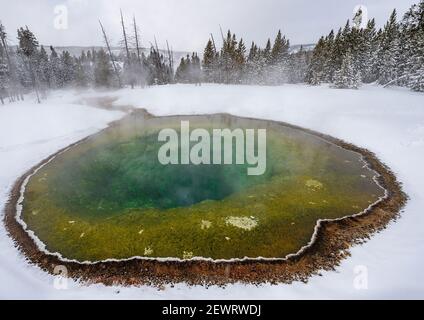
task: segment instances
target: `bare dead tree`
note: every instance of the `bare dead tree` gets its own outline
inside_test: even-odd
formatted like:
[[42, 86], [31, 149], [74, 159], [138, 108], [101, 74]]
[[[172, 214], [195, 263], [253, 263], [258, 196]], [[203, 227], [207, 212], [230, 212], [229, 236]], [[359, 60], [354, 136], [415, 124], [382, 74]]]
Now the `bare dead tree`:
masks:
[[[225, 82], [228, 83], [229, 81], [229, 75], [228, 68], [229, 70], [228, 63], [228, 59], [224, 56], [223, 62], [224, 66], [224, 68]], [[223, 42], [223, 47], [225, 46], [226, 42], [221, 25], [219, 25], [221, 37]], [[219, 74], [219, 78], [222, 79], [222, 72], [220, 67], [219, 70], [220, 68]]]
[[223, 43], [224, 41], [225, 43], [225, 39], [221, 25], [219, 25], [221, 35]]
[[128, 67], [130, 71], [130, 83], [132, 90], [134, 87], [134, 80], [132, 74], [134, 72], [131, 68], [131, 56], [129, 48], [127, 36], [126, 31], [125, 24], [123, 16], [122, 10], [120, 10], [121, 19], [121, 23], [123, 36], [124, 43], [126, 52], [127, 60]]
[[145, 83], [145, 78], [143, 78], [144, 69], [143, 65], [142, 54], [141, 41], [139, 29], [136, 21], [135, 14], [133, 17], [133, 26], [134, 38], [136, 50], [138, 66], [138, 71], [137, 69], [138, 74], [138, 78], [140, 82], [141, 87], [144, 87]]
[[155, 47], [157, 52], [159, 53], [159, 50], [157, 42], [156, 36], [154, 36]]
[[134, 36], [136, 48], [137, 54], [138, 62], [140, 65], [140, 66], [142, 65], [141, 54], [140, 42], [139, 37], [139, 33], [137, 25], [135, 15], [133, 18]]
[[210, 36], [211, 34], [211, 38], [213, 46], [214, 53], [216, 56], [217, 50], [213, 34], [211, 32]]
[[166, 41], [168, 54], [169, 66], [170, 70], [173, 71], [174, 65], [173, 53], [172, 52], [170, 49], [169, 45], [168, 40]]
[[119, 87], [122, 88], [122, 84], [120, 76], [111, 50], [110, 43], [104, 28], [100, 20], [99, 19], [99, 23], [101, 27], [101, 28], [104, 38], [105, 43], [107, 47], [110, 57], [113, 67], [115, 73], [118, 80]]
[[159, 75], [161, 76], [161, 82], [163, 82], [163, 72], [161, 55], [159, 50], [157, 40], [155, 35], [154, 37], [155, 47], [156, 55], [156, 59], [157, 67], [159, 71]]

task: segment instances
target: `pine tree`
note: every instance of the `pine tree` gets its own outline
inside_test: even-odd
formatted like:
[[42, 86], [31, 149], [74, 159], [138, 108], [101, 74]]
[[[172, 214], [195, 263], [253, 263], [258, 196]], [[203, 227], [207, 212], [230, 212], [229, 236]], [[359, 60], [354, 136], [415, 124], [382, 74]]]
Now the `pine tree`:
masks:
[[[7, 54], [6, 50], [8, 49], [3, 46], [3, 41], [0, 41], [0, 100], [1, 104], [4, 104], [4, 99], [8, 96], [9, 86], [9, 75], [8, 64], [6, 54]], [[3, 29], [3, 27], [0, 23], [0, 39], [2, 39], [6, 37], [6, 35]]]
[[335, 48], [335, 37], [334, 32], [332, 29], [326, 38], [325, 38], [323, 50], [322, 55], [323, 55], [322, 60], [323, 65], [322, 69], [323, 75], [323, 82], [332, 82], [333, 78], [334, 72], [337, 68], [334, 64], [332, 57]]
[[260, 74], [261, 72], [259, 63], [261, 58], [261, 54], [259, 49], [257, 45], [253, 42], [252, 42], [247, 59], [246, 65], [246, 69], [244, 82], [249, 84], [254, 83], [258, 83], [260, 78]]
[[201, 63], [200, 59], [197, 54], [198, 53], [194, 53], [194, 56], [192, 60], [193, 76], [194, 83], [197, 85], [201, 85], [202, 80], [202, 76]]
[[112, 67], [110, 64], [110, 60], [106, 53], [103, 49], [101, 49], [97, 52], [96, 56], [96, 60], [94, 69], [95, 85], [98, 87], [110, 87], [112, 86], [112, 82], [113, 72]]
[[220, 57], [222, 68], [222, 72], [221, 72], [223, 79], [221, 80], [225, 83], [233, 83], [236, 77], [235, 74], [235, 68], [236, 52], [237, 42], [235, 34], [233, 35], [230, 30], [228, 30], [226, 39], [224, 39], [223, 47], [222, 48]]
[[268, 39], [264, 50], [263, 50], [262, 54], [265, 60], [267, 65], [270, 65], [272, 62], [272, 53], [271, 55], [272, 48], [271, 41], [272, 40]]
[[301, 83], [305, 82], [308, 69], [309, 63], [308, 53], [304, 49], [302, 45], [299, 51], [290, 55], [289, 58], [289, 83]]
[[39, 79], [42, 90], [45, 91], [46, 89], [51, 87], [50, 79], [49, 66], [50, 62], [46, 51], [43, 46], [41, 46], [39, 54], [38, 54], [36, 70], [38, 80]]
[[279, 30], [275, 39], [274, 44], [271, 51], [271, 55], [272, 63], [277, 64], [284, 63], [288, 56], [288, 51], [290, 46], [289, 42], [286, 38], [282, 36], [281, 30]]
[[[270, 82], [274, 84], [281, 84], [287, 81], [286, 75], [288, 66], [288, 58], [289, 54], [288, 51], [290, 46], [289, 42], [286, 38], [282, 36], [281, 30], [279, 30], [275, 39], [274, 44], [271, 50], [269, 62]], [[268, 50], [266, 47], [266, 51]]]
[[203, 66], [204, 80], [207, 82], [214, 82], [215, 62], [216, 52], [213, 43], [211, 39], [209, 39], [205, 48], [203, 56], [203, 63], [202, 61]]
[[60, 87], [64, 87], [68, 86], [73, 83], [74, 79], [75, 65], [73, 57], [71, 57], [70, 53], [67, 51], [63, 51], [61, 55], [60, 56], [60, 64], [59, 81]]
[[38, 103], [40, 103], [40, 99], [38, 89], [38, 85], [36, 75], [34, 68], [36, 61], [36, 57], [38, 53], [38, 48], [39, 44], [34, 34], [26, 26], [26, 29], [22, 28], [18, 29], [19, 51], [22, 55], [23, 58], [27, 64], [29, 70], [32, 86], [36, 93]]
[[363, 32], [364, 41], [363, 45], [362, 58], [361, 64], [363, 65], [362, 79], [364, 83], [370, 83], [374, 82], [378, 79], [378, 75], [376, 71], [377, 62], [378, 42], [377, 33], [375, 27], [375, 19], [371, 19], [373, 20], [368, 21], [366, 29]]
[[341, 68], [335, 72], [334, 81], [334, 87], [340, 89], [358, 89], [360, 84], [360, 76], [358, 72], [354, 70], [354, 65], [352, 56], [350, 49], [345, 55], [342, 64]]
[[397, 79], [397, 61], [399, 49], [399, 25], [397, 21], [397, 13], [394, 9], [387, 23], [384, 28], [380, 45], [380, 55], [379, 76], [378, 83], [385, 85], [392, 81]]
[[9, 83], [8, 68], [5, 55], [4, 50], [1, 44], [0, 45], [0, 100], [1, 104], [4, 104], [4, 100], [8, 95]]
[[347, 49], [346, 46], [344, 39], [342, 28], [341, 27], [335, 37], [332, 49], [330, 54], [331, 74], [329, 77], [333, 82], [333, 80], [334, 75], [335, 71], [340, 69], [343, 61], [343, 58], [345, 54]]
[[423, 91], [422, 87], [424, 59], [424, 2], [423, 0], [418, 4], [412, 6], [404, 16], [400, 25], [400, 51], [398, 62], [398, 79], [397, 84], [409, 87], [417, 91]]
[[237, 83], [241, 83], [243, 78], [244, 78], [245, 67], [246, 57], [246, 48], [242, 38], [241, 38], [239, 42], [238, 43], [237, 48], [235, 52], [235, 78]]
[[74, 77], [74, 81], [76, 86], [80, 88], [85, 88], [89, 86], [90, 78], [89, 80], [89, 75], [87, 74], [87, 70], [85, 66], [86, 64], [86, 59], [84, 54], [82, 54], [80, 58], [76, 59]]
[[48, 70], [49, 74], [50, 84], [51, 88], [58, 88], [60, 84], [60, 80], [61, 74], [60, 76], [61, 70], [61, 64], [60, 59], [55, 49], [51, 46], [50, 49], [49, 66]]
[[324, 61], [323, 59], [325, 47], [325, 41], [324, 37], [321, 37], [318, 42], [314, 49], [310, 65], [309, 66], [306, 78], [307, 83], [314, 85], [318, 85], [323, 82], [324, 74]]
[[182, 57], [179, 65], [176, 71], [175, 78], [177, 82], [182, 83], [186, 83], [187, 81], [187, 69], [188, 71], [190, 60], [189, 62], [189, 57], [187, 57], [187, 63], [184, 57]]

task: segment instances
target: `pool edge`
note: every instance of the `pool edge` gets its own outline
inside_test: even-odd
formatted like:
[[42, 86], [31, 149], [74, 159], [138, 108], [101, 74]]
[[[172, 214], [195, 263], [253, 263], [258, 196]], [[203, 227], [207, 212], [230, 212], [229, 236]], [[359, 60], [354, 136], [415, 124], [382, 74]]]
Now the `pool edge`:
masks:
[[[369, 168], [377, 173], [378, 184], [386, 190], [386, 196], [362, 212], [349, 216], [332, 220], [318, 220], [311, 241], [296, 253], [283, 258], [252, 258], [227, 260], [195, 259], [191, 260], [163, 259], [145, 259], [138, 257], [122, 260], [110, 260], [86, 263], [63, 259], [57, 254], [44, 252], [17, 218], [17, 206], [20, 200], [22, 187], [27, 179], [37, 170], [59, 154], [89, 139], [92, 135], [61, 149], [29, 170], [14, 183], [5, 207], [4, 222], [8, 233], [14, 241], [15, 244], [31, 264], [35, 264], [48, 273], [53, 274], [56, 265], [66, 266], [69, 277], [82, 280], [86, 283], [102, 283], [108, 285], [149, 285], [160, 286], [182, 282], [194, 285], [223, 285], [236, 282], [259, 284], [264, 283], [290, 283], [294, 281], [306, 281], [313, 275], [318, 274], [322, 270], [333, 270], [345, 258], [349, 255], [349, 249], [352, 245], [364, 242], [377, 232], [386, 228], [390, 221], [396, 220], [407, 200], [407, 196], [403, 191], [393, 172], [376, 157], [372, 152], [328, 135], [279, 121], [267, 120], [271, 122], [306, 132], [347, 150], [359, 153]], [[108, 127], [94, 134], [96, 135], [114, 125], [118, 120], [110, 123]], [[156, 117], [143, 109], [134, 112], [142, 112], [149, 116]], [[238, 118], [253, 119], [246, 117]]]

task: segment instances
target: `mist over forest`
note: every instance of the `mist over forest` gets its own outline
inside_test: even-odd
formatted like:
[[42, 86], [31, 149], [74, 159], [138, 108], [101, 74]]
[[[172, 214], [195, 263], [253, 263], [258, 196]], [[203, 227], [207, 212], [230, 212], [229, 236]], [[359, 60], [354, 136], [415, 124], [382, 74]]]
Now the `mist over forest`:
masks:
[[[36, 35], [26, 26], [19, 28], [16, 35], [0, 22], [0, 102], [23, 100], [26, 93], [35, 92], [39, 101], [47, 96], [49, 90], [68, 88], [106, 88], [139, 87], [177, 83], [209, 83], [275, 85], [283, 85], [289, 83], [305, 83], [311, 85], [329, 84], [334, 88], [357, 89], [363, 84], [373, 83], [384, 86], [403, 86], [415, 91], [424, 91], [424, 0], [415, 4], [405, 14], [393, 11], [383, 28], [377, 29], [375, 20], [363, 21], [364, 17], [361, 7], [353, 17], [337, 30], [331, 30], [314, 45], [292, 47], [289, 40], [280, 29], [264, 44], [244, 42], [243, 37], [229, 30], [205, 39], [204, 52], [178, 53], [173, 52], [171, 38], [165, 48], [159, 48], [157, 40], [148, 41], [144, 39], [136, 19], [126, 21], [121, 11], [120, 16], [122, 38], [118, 46], [111, 44], [106, 28], [99, 22], [98, 36], [103, 38], [105, 46], [84, 50], [59, 49], [40, 45]], [[11, 39], [17, 37], [18, 46], [9, 45]], [[148, 44], [148, 48], [141, 46], [142, 41]]]

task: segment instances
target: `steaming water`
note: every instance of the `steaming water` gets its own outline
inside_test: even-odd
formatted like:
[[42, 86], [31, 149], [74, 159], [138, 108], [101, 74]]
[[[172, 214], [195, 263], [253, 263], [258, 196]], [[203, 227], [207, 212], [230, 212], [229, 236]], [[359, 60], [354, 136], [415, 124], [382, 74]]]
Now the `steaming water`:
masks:
[[[225, 115], [171, 117], [153, 118], [139, 112], [128, 116], [117, 124], [59, 155], [31, 177], [26, 189], [22, 218], [51, 252], [59, 252], [66, 258], [92, 261], [110, 258], [127, 258], [135, 256], [187, 258], [195, 256], [222, 259], [250, 257], [281, 257], [297, 251], [310, 240], [317, 220], [321, 218], [336, 218], [360, 212], [384, 193], [372, 179], [373, 172], [364, 168], [358, 154], [342, 149], [314, 136], [280, 124], [259, 120], [243, 119]], [[156, 139], [161, 128], [179, 128], [181, 120], [190, 121], [191, 128], [224, 128], [267, 129], [267, 170], [263, 176], [247, 176], [247, 165], [161, 165], [157, 158], [161, 144]]]

